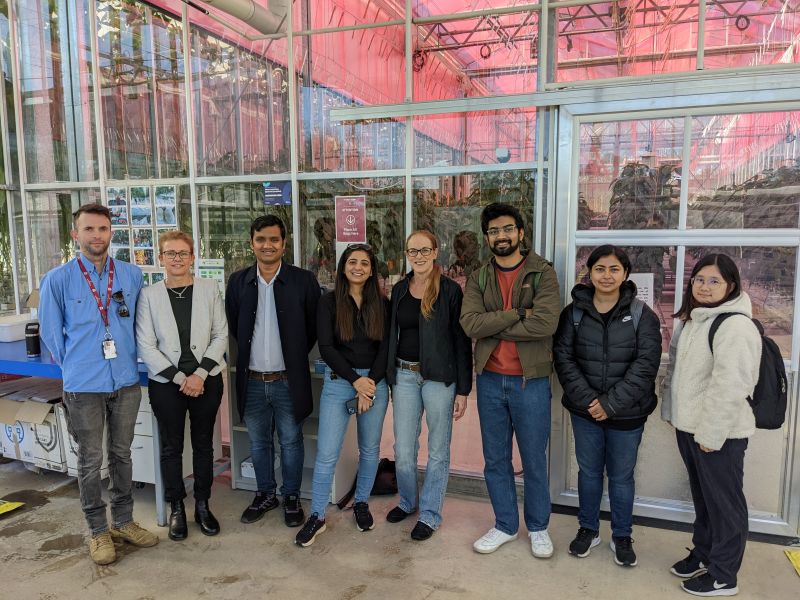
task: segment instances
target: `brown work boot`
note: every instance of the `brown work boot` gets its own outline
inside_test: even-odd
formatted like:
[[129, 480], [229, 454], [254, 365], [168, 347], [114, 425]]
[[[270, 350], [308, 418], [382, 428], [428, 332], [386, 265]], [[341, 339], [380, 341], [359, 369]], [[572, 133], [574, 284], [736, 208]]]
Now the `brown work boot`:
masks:
[[111, 528], [110, 533], [114, 539], [120, 539], [139, 547], [150, 547], [158, 544], [159, 538], [154, 534], [143, 528], [137, 523], [132, 521], [120, 528]]
[[92, 537], [89, 542], [89, 549], [91, 558], [97, 565], [106, 565], [112, 563], [116, 560], [116, 554], [114, 544], [110, 533], [107, 531]]

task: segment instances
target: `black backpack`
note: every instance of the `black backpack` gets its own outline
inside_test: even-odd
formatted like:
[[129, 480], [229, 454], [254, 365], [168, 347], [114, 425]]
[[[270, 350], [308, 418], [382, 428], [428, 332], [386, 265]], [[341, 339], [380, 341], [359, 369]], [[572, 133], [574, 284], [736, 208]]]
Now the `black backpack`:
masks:
[[[752, 319], [760, 334], [762, 342], [762, 350], [759, 371], [759, 377], [752, 396], [748, 396], [747, 400], [754, 412], [756, 427], [762, 429], [780, 429], [784, 423], [787, 406], [787, 393], [788, 389], [787, 378], [783, 360], [780, 350], [776, 342], [764, 334], [764, 329], [761, 323], [756, 319]], [[729, 313], [719, 313], [714, 319], [711, 326], [708, 339], [710, 348], [713, 355], [713, 340], [717, 330], [726, 319], [739, 313]]]

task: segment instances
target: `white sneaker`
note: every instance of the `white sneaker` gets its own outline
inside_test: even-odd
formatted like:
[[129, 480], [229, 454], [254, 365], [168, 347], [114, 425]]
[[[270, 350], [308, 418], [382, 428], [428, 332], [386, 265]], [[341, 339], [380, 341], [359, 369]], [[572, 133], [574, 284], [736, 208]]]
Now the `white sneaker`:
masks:
[[528, 533], [531, 543], [531, 549], [535, 558], [550, 558], [553, 554], [554, 548], [547, 530]]
[[473, 548], [477, 553], [486, 554], [493, 553], [501, 546], [506, 543], [517, 539], [518, 535], [516, 533], [512, 535], [507, 534], [493, 527], [473, 544]]

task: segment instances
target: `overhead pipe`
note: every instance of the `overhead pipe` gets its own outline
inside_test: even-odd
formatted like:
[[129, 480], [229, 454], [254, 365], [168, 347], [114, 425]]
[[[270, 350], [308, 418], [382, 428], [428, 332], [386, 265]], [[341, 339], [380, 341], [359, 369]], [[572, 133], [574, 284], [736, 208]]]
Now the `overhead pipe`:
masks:
[[272, 34], [280, 32], [284, 25], [289, 4], [287, 0], [269, 0], [269, 9], [258, 4], [253, 0], [203, 0], [201, 1], [246, 23], [251, 27], [263, 34]]

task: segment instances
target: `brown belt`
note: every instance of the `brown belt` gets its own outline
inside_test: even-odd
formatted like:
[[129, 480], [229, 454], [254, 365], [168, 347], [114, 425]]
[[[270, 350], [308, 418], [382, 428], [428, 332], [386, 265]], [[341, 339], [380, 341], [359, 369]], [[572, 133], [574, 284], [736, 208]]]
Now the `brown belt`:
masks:
[[249, 379], [258, 380], [264, 382], [270, 382], [287, 379], [286, 371], [272, 372], [259, 372], [250, 370], [249, 373]]
[[420, 362], [411, 362], [405, 361], [401, 359], [396, 359], [396, 363], [397, 367], [402, 369], [409, 370], [415, 372], [420, 372]]

